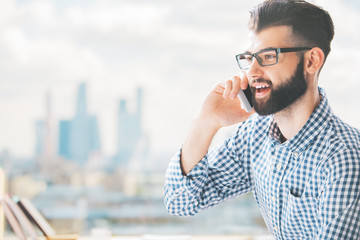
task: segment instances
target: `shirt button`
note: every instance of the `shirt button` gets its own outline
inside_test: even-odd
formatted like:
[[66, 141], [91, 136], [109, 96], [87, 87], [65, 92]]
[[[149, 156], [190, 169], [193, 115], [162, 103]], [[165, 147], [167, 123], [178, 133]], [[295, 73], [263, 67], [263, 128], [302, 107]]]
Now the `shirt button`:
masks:
[[278, 169], [276, 170], [281, 170], [282, 166], [279, 162], [276, 167]]
[[294, 153], [293, 151], [293, 155], [295, 158], [299, 157], [299, 153], [295, 151]]
[[274, 229], [274, 231], [278, 231], [278, 228], [275, 224]]
[[274, 203], [276, 200], [276, 198], [274, 196], [271, 198]]

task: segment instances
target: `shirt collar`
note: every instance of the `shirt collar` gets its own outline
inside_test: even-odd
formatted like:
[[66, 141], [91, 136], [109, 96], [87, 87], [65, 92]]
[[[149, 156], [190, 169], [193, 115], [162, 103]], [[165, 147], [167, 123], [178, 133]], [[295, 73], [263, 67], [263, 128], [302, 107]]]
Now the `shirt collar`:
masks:
[[[282, 144], [281, 145], [288, 148], [293, 151], [297, 151], [299, 153], [303, 152], [312, 141], [316, 139], [316, 138], [322, 130], [327, 124], [332, 114], [332, 110], [331, 109], [326, 95], [325, 90], [319, 87], [319, 91], [321, 99], [319, 104], [310, 116], [306, 123], [296, 135]], [[269, 136], [276, 145], [280, 144], [281, 133], [279, 128], [273, 118], [269, 128]]]

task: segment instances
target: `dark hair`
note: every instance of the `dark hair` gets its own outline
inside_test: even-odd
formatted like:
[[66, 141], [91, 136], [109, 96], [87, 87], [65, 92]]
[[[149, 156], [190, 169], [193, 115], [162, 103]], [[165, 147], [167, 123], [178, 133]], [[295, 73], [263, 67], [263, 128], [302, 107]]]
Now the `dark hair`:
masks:
[[334, 29], [333, 22], [328, 12], [322, 8], [302, 0], [267, 0], [257, 6], [250, 12], [251, 16], [249, 20], [249, 29], [255, 32], [259, 32], [265, 28], [277, 26], [290, 26], [293, 32], [293, 36], [296, 41], [308, 47], [319, 47], [325, 53], [325, 60], [331, 49], [330, 45], [334, 35]]

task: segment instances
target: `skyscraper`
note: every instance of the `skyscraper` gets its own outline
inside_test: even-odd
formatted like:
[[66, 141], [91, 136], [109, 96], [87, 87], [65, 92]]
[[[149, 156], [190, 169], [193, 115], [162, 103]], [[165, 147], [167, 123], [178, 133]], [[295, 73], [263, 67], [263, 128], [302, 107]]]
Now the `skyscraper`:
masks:
[[37, 120], [35, 124], [36, 143], [35, 150], [35, 155], [38, 156], [43, 156], [45, 151], [45, 145], [46, 125], [44, 120]]
[[73, 121], [69, 120], [60, 120], [59, 125], [59, 146], [58, 151], [59, 149], [59, 155], [62, 156], [67, 159], [71, 159], [70, 144], [70, 140], [71, 122]]
[[117, 158], [119, 166], [127, 167], [129, 159], [134, 153], [141, 138], [144, 134], [142, 128], [142, 108], [143, 90], [140, 88], [137, 89], [135, 112], [131, 112], [127, 107], [127, 102], [124, 98], [119, 101], [118, 116], [118, 131], [117, 154]]
[[36, 135], [36, 142], [35, 155], [38, 157], [43, 157], [48, 160], [49, 159], [55, 155], [55, 141], [54, 128], [52, 112], [51, 95], [50, 93], [47, 93], [46, 98], [46, 114], [44, 119], [36, 121], [36, 127], [35, 125]]
[[72, 160], [76, 162], [81, 166], [85, 165], [87, 161], [90, 154], [94, 152], [99, 152], [101, 148], [98, 124], [96, 116], [89, 115], [87, 111], [86, 84], [82, 83], [79, 87], [78, 92], [77, 99], [75, 117], [71, 120], [64, 120], [60, 121], [59, 138], [59, 154], [64, 157], [68, 159]]

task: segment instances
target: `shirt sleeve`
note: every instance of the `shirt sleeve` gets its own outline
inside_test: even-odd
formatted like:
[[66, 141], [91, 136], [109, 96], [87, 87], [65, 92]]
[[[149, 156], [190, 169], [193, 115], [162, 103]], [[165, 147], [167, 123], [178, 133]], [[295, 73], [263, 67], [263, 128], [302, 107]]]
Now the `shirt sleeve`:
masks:
[[359, 150], [344, 150], [333, 168], [329, 170], [330, 178], [329, 184], [324, 188], [322, 206], [319, 207], [319, 216], [320, 226], [315, 240], [335, 239], [348, 240], [355, 240], [360, 239], [360, 204], [359, 200], [360, 196], [360, 165]]
[[241, 127], [234, 133], [231, 138], [225, 141], [209, 152], [204, 157], [187, 175], [183, 175], [180, 164], [181, 148], [171, 160], [166, 173], [165, 190], [165, 204], [170, 214], [182, 216], [188, 216], [196, 214], [198, 212], [220, 203], [225, 200], [247, 192], [251, 189], [249, 179], [249, 172], [244, 163], [244, 159], [249, 158], [249, 145], [246, 139], [246, 127]]

